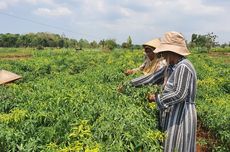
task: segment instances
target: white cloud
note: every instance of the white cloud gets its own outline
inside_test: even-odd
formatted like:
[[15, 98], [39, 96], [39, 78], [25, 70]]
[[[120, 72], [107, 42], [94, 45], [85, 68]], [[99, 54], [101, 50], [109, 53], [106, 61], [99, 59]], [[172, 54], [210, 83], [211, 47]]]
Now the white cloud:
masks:
[[12, 1], [6, 0], [1, 0], [0, 3], [0, 11], [2, 9], [3, 10], [8, 9], [10, 6], [15, 4], [18, 3], [19, 0], [10, 0]]
[[109, 4], [108, 6], [104, 0], [96, 0], [98, 1], [92, 0], [86, 0], [76, 3], [77, 7], [77, 9], [81, 9], [82, 13], [87, 15], [92, 13], [92, 15], [104, 14], [107, 13], [110, 7]]
[[141, 1], [137, 0], [134, 0], [130, 1], [125, 1], [125, 3], [123, 3], [127, 6], [131, 6], [135, 11], [135, 7], [133, 6], [140, 6], [145, 7], [148, 11], [145, 13], [152, 12], [156, 13], [161, 12], [166, 12], [173, 11], [187, 13], [187, 14], [212, 15], [216, 13], [223, 12], [222, 7], [208, 4], [204, 4], [202, 0], [160, 0], [153, 0], [155, 1], [149, 0], [143, 0]]
[[8, 6], [6, 2], [2, 1], [0, 3], [0, 10], [5, 10]]
[[[58, 24], [62, 27], [66, 27], [74, 31], [80, 31], [83, 33], [92, 33], [92, 35], [96, 35], [102, 38], [108, 37], [115, 38], [119, 40], [126, 40], [128, 35], [132, 36], [134, 40], [132, 41], [142, 42], [157, 36], [161, 36], [164, 32], [174, 30], [181, 32], [189, 38], [192, 33], [202, 33], [213, 32], [218, 35], [218, 33], [230, 33], [230, 23], [227, 19], [230, 12], [229, 3], [225, 0], [153, 0], [131, 0], [83, 0], [68, 0], [64, 1], [58, 0], [0, 0], [0, 9], [7, 9], [20, 14], [21, 13], [33, 12], [31, 16], [42, 21], [48, 19], [43, 16], [50, 16], [49, 21], [49, 25]], [[57, 16], [62, 16], [62, 20], [58, 20]], [[63, 16], [68, 16], [68, 18], [63, 18]]]
[[133, 16], [132, 15], [132, 13], [135, 13], [131, 10], [126, 8], [120, 7], [119, 10], [121, 15], [127, 17]]
[[[77, 8], [75, 10], [77, 14], [75, 21], [75, 25], [79, 27], [78, 29], [84, 29], [84, 31], [91, 31], [92, 27], [90, 26], [92, 23], [97, 30], [102, 32], [97, 35], [108, 35], [120, 39], [126, 39], [128, 35], [133, 35], [139, 42], [142, 40], [147, 40], [156, 36], [161, 36], [164, 32], [174, 30], [181, 32], [188, 36], [193, 33], [200, 30], [204, 30], [206, 26], [212, 24], [213, 28], [209, 29], [210, 31], [214, 31], [214, 23], [211, 23], [210, 19], [218, 18], [218, 15], [227, 13], [228, 12], [222, 13], [226, 10], [225, 6], [218, 5], [214, 5], [211, 3], [204, 4], [202, 0], [153, 0], [141, 0], [143, 1], [135, 0], [130, 1], [128, 0], [120, 0], [116, 1], [110, 0], [87, 0], [83, 1], [79, 0], [75, 0]], [[220, 20], [217, 24], [218, 25], [222, 24]]]
[[52, 5], [56, 3], [52, 0], [20, 0], [22, 1], [26, 1], [24, 2], [30, 3], [35, 5], [38, 4], [42, 4], [40, 3], [44, 4], [47, 4]]
[[178, 6], [185, 11], [192, 14], [202, 14], [211, 15], [222, 12], [223, 11], [221, 7], [215, 6], [213, 6], [202, 4], [202, 1], [200, 0], [188, 0], [186, 1], [182, 0], [178, 0], [178, 4], [179, 4]]
[[43, 16], [66, 16], [71, 14], [72, 13], [68, 8], [64, 7], [60, 7], [53, 9], [43, 8], [39, 8], [33, 12], [35, 13], [35, 14]]
[[0, 3], [0, 11], [2, 8], [2, 10], [4, 9], [5, 10], [12, 6], [17, 6], [15, 5], [20, 4], [25, 3], [22, 5], [31, 4], [35, 4], [33, 5], [42, 4], [55, 5], [54, 1], [52, 0], [1, 0]]

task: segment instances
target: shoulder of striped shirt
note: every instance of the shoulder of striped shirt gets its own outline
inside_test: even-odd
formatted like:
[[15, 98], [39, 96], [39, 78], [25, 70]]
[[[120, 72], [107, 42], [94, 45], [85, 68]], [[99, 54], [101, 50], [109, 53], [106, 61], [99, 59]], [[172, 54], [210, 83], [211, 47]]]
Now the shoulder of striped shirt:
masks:
[[185, 59], [181, 61], [178, 65], [179, 66], [184, 66], [192, 73], [196, 73], [195, 70], [194, 66], [192, 64], [188, 59]]

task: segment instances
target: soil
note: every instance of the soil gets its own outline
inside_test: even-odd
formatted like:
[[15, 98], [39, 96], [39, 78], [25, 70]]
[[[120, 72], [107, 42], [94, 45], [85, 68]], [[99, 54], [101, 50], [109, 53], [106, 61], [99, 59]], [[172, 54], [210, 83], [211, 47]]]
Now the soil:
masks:
[[197, 128], [197, 139], [196, 152], [208, 152], [212, 151], [213, 147], [218, 144], [217, 140], [216, 139], [212, 134], [210, 131], [209, 131], [204, 127], [202, 125], [200, 121], [198, 121]]
[[215, 57], [226, 56], [230, 56], [230, 52], [209, 52], [209, 55]]
[[26, 59], [30, 58], [33, 56], [30, 54], [24, 54], [20, 55], [12, 55], [0, 56], [0, 59], [9, 60], [13, 60]]
[[229, 64], [230, 62], [230, 52], [210, 52], [209, 55], [211, 58], [224, 58], [223, 62], [227, 64]]

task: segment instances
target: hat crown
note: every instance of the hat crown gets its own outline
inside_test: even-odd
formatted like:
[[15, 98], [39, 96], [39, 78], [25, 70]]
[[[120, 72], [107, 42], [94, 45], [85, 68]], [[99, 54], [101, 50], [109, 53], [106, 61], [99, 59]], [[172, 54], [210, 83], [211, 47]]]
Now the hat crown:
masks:
[[162, 37], [161, 43], [172, 45], [181, 46], [185, 47], [186, 45], [185, 40], [182, 34], [181, 34], [177, 32], [168, 32], [166, 33], [165, 34], [163, 38]]
[[185, 40], [182, 34], [181, 33], [172, 31], [173, 32], [166, 32], [161, 40], [160, 46], [155, 49], [154, 52], [155, 53], [164, 52], [168, 51], [173, 52], [180, 55], [185, 56], [189, 55], [190, 53], [190, 52], [187, 47], [186, 44]]

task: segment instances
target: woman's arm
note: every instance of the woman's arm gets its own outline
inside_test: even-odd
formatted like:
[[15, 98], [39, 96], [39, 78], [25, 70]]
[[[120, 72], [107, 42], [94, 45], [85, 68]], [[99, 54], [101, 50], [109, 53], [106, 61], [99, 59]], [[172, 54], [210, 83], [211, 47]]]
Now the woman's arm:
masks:
[[131, 84], [134, 86], [138, 86], [150, 84], [162, 84], [163, 82], [164, 76], [164, 72], [166, 69], [166, 67], [163, 68], [155, 72], [148, 75], [144, 75], [140, 77], [136, 78], [132, 80], [131, 79]]
[[189, 86], [191, 82], [190, 80], [191, 78], [191, 74], [188, 68], [184, 65], [181, 65], [176, 69], [173, 84], [173, 88], [172, 90], [168, 90], [165, 87], [166, 91], [163, 92], [162, 96], [157, 96], [158, 99], [156, 100], [160, 106], [165, 107], [165, 108], [171, 105], [178, 103], [182, 101], [187, 97]]

